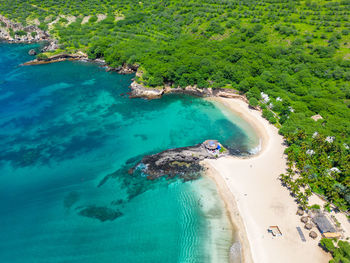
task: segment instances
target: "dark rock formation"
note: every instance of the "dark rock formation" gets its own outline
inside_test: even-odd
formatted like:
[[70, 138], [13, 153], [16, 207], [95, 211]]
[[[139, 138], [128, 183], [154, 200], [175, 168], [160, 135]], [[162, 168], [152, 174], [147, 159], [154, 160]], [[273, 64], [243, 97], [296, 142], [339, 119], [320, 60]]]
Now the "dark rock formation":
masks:
[[76, 192], [70, 192], [69, 194], [64, 197], [64, 207], [68, 209], [70, 209], [79, 199], [79, 194]]
[[67, 54], [65, 53], [54, 55], [50, 57], [43, 59], [36, 59], [22, 64], [22, 66], [33, 65], [45, 64], [59, 62], [67, 60], [73, 61], [74, 60], [87, 60], [88, 58], [88, 56], [82, 52], [79, 52], [75, 54]]
[[82, 208], [79, 212], [78, 211], [79, 215], [83, 216], [97, 219], [101, 221], [101, 222], [108, 221], [106, 220], [112, 221], [119, 217], [123, 215], [119, 210], [114, 210], [110, 208], [92, 205]]
[[228, 152], [221, 146], [224, 151], [217, 151], [214, 153], [210, 151], [202, 144], [197, 145], [188, 147], [184, 147], [173, 149], [169, 149], [159, 153], [151, 155], [145, 156], [142, 160], [134, 169], [141, 167], [142, 171], [147, 174], [149, 179], [154, 179], [163, 176], [167, 175], [171, 177], [179, 175], [181, 177], [185, 176], [189, 176], [197, 174], [203, 169], [199, 162], [205, 159], [212, 159], [217, 158], [228, 155]]

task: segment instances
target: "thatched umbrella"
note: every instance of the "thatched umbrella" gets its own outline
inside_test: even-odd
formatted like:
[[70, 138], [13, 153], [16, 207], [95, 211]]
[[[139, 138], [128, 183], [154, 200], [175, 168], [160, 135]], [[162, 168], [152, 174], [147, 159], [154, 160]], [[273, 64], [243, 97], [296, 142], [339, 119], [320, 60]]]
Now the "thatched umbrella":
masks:
[[309, 223], [306, 223], [305, 225], [305, 229], [310, 230], [312, 229], [313, 225]]
[[305, 212], [301, 209], [298, 209], [297, 211], [297, 215], [302, 216], [304, 213]]
[[306, 223], [308, 222], [308, 217], [307, 216], [303, 216], [302, 218], [301, 216], [301, 222]]
[[310, 231], [309, 236], [314, 239], [317, 238], [317, 233], [314, 231]]

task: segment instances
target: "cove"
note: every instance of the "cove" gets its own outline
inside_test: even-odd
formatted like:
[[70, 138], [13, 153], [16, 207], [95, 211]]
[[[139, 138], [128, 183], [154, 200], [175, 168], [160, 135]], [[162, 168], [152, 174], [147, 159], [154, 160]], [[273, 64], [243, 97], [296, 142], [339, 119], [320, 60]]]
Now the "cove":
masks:
[[247, 151], [252, 146], [248, 134], [211, 102], [190, 96], [170, 95], [158, 100], [129, 99], [126, 94], [133, 76], [110, 73], [92, 63], [80, 62], [64, 62], [53, 64], [26, 67], [18, 66], [31, 58], [26, 54], [34, 45], [12, 45], [1, 43], [0, 48], [0, 221], [1, 228], [0, 243], [0, 262], [226, 262], [232, 241], [232, 229], [223, 204], [213, 182], [205, 178], [185, 182], [177, 178], [150, 181], [141, 172], [130, 175], [127, 171], [146, 155], [172, 148], [194, 145], [210, 138], [217, 139], [234, 151]]

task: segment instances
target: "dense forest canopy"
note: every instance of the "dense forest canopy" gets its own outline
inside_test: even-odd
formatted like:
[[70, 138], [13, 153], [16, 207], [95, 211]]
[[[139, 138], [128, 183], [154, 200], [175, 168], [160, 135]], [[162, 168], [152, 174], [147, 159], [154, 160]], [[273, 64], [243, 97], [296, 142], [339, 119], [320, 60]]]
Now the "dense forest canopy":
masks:
[[[116, 67], [126, 63], [140, 65], [139, 69], [142, 74], [137, 80], [147, 86], [160, 86], [166, 84], [183, 87], [194, 84], [201, 88], [210, 87], [219, 87], [235, 89], [246, 94], [252, 106], [261, 106], [264, 117], [277, 126], [285, 137], [288, 145], [287, 152], [290, 168], [280, 179], [289, 188], [301, 206], [306, 207], [308, 198], [312, 191], [324, 196], [328, 202], [347, 212], [350, 207], [350, 11], [350, 0], [311, 1], [271, 0], [203, 0], [199, 1], [163, 0], [134, 1], [130, 0], [1, 0], [0, 13], [13, 20], [26, 25], [35, 23], [59, 40], [60, 48], [57, 52], [75, 52], [79, 50], [87, 52], [90, 58], [104, 58], [109, 65]], [[316, 121], [310, 117], [319, 115], [323, 118]]]

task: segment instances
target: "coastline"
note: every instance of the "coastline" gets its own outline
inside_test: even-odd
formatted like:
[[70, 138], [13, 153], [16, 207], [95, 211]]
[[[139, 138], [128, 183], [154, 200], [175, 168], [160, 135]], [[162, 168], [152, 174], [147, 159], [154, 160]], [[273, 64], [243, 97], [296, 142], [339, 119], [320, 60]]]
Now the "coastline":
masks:
[[[249, 243], [246, 233], [244, 223], [239, 211], [236, 201], [233, 195], [224, 180], [205, 160], [202, 164], [206, 168], [205, 175], [215, 183], [218, 193], [224, 204], [226, 211], [227, 216], [230, 222], [233, 234], [233, 240], [236, 244], [237, 241], [240, 245], [239, 247], [240, 249], [238, 257], [242, 260], [240, 262], [250, 263], [253, 262], [251, 249]], [[230, 260], [230, 262], [237, 263], [234, 261]], [[230, 250], [230, 257], [231, 255], [231, 248]], [[232, 247], [234, 243], [230, 246]]]
[[[256, 155], [251, 158], [244, 159], [235, 157], [227, 157], [217, 160], [207, 160], [203, 163], [208, 169], [208, 176], [214, 180], [218, 187], [219, 194], [221, 195], [229, 213], [232, 223], [237, 229], [237, 234], [241, 243], [243, 262], [281, 262], [278, 259], [285, 257], [287, 262], [293, 262], [297, 255], [298, 261], [305, 262], [328, 262], [330, 256], [317, 247], [317, 242], [307, 237], [307, 243], [312, 243], [312, 247], [310, 244], [301, 243], [300, 239], [295, 230], [295, 226], [300, 226], [302, 229], [304, 225], [299, 222], [299, 218], [295, 216], [297, 206], [289, 195], [289, 192], [280, 185], [278, 178], [279, 174], [285, 171], [285, 159], [283, 155], [284, 148], [283, 141], [276, 128], [270, 124], [260, 116], [260, 112], [249, 108], [246, 102], [232, 94], [232, 98], [224, 98], [219, 95], [207, 99], [221, 104], [249, 123], [250, 123], [258, 135], [262, 140], [261, 151]], [[244, 191], [238, 187], [231, 186], [241, 181], [238, 175], [233, 178], [228, 174], [233, 171], [232, 167], [240, 166], [238, 171], [245, 175], [252, 175], [253, 178], [258, 179], [255, 173], [264, 172], [264, 179], [267, 173], [265, 168], [270, 164], [270, 168], [276, 165], [274, 156], [267, 157], [270, 150], [273, 151], [275, 145], [278, 153], [283, 152], [279, 156], [283, 161], [278, 161], [277, 168], [273, 172], [268, 179], [273, 178], [279, 185], [280, 191], [288, 193], [288, 202], [284, 195], [283, 198], [285, 204], [277, 204], [277, 209], [288, 209], [288, 216], [294, 220], [286, 220], [294, 226], [292, 239], [288, 239], [289, 246], [285, 243], [277, 248], [278, 242], [269, 242], [269, 244], [264, 246], [255, 231], [269, 238], [270, 236], [266, 231], [269, 225], [278, 224], [274, 222], [266, 224], [255, 224], [255, 229], [250, 226], [257, 222], [250, 222], [250, 217], [255, 215], [248, 213], [255, 208], [255, 203], [249, 205], [245, 208], [246, 204], [240, 201], [243, 197]], [[254, 165], [263, 162], [263, 169], [254, 169], [252, 171], [243, 166], [249, 162]], [[243, 182], [242, 188], [256, 184], [254, 180]], [[302, 246], [309, 245], [307, 249], [301, 249], [300, 246], [292, 247], [298, 240]], [[274, 249], [280, 251], [280, 255], [276, 256], [277, 260], [270, 257], [275, 254]], [[185, 93], [187, 93], [182, 90], [173, 92]], [[258, 198], [252, 198], [256, 201], [263, 201]], [[288, 234], [292, 233], [291, 229], [288, 229]], [[278, 144], [275, 144], [276, 141], [282, 141]], [[257, 192], [263, 193], [260, 188]], [[269, 207], [264, 211], [269, 212]], [[299, 254], [294, 251], [299, 249]], [[265, 189], [269, 189], [268, 183]], [[277, 190], [275, 183], [273, 188]], [[284, 235], [284, 228], [281, 228]], [[308, 254], [312, 249], [313, 253]], [[279, 199], [278, 194], [275, 199]], [[260, 227], [259, 231], [256, 227]], [[266, 169], [271, 172], [271, 169]], [[284, 253], [288, 250], [289, 253]]]
[[[242, 158], [230, 156], [212, 160], [206, 160], [201, 163], [207, 168], [207, 176], [214, 180], [224, 201], [241, 243], [243, 262], [264, 262], [268, 263], [281, 262], [281, 258], [285, 262], [314, 262], [325, 263], [330, 260], [330, 255], [323, 251], [318, 245], [320, 237], [314, 240], [309, 237], [296, 213], [298, 206], [290, 196], [288, 190], [282, 186], [278, 178], [287, 168], [284, 153], [283, 137], [278, 134], [278, 129], [262, 118], [260, 111], [250, 109], [244, 100], [214, 97], [209, 100], [222, 104], [244, 120], [249, 122], [262, 140], [262, 147], [259, 153], [249, 158]], [[282, 232], [282, 237], [274, 237], [266, 231], [270, 225], [278, 225]], [[306, 242], [302, 242], [296, 228], [300, 226], [306, 238]]]

